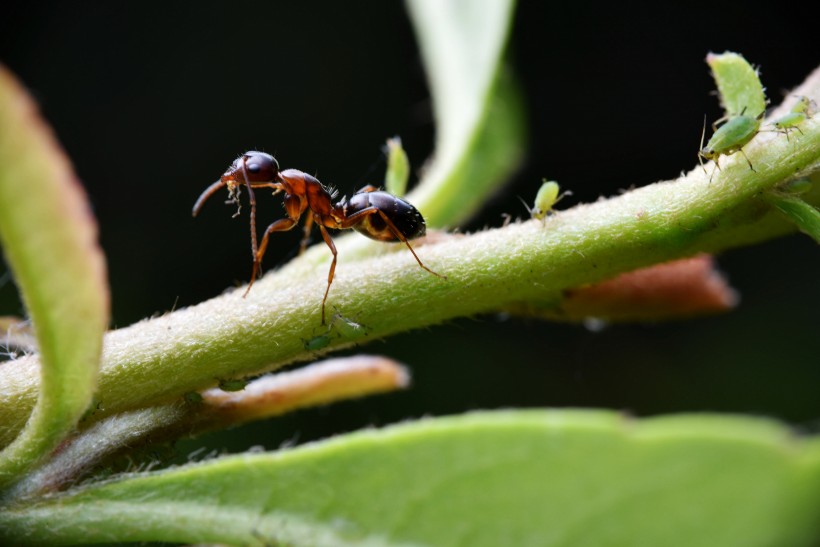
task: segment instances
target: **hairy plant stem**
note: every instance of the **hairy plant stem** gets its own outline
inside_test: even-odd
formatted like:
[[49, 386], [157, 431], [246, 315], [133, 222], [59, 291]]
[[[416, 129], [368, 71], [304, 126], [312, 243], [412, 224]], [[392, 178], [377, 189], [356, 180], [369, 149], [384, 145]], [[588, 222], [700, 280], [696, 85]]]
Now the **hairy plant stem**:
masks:
[[[700, 168], [676, 180], [654, 184], [605, 201], [579, 206], [551, 217], [545, 226], [534, 220], [463, 237], [435, 234], [415, 249], [431, 268], [449, 276], [446, 282], [419, 269], [406, 251], [378, 256], [389, 247], [351, 236], [336, 238], [341, 259], [328, 304], [335, 313], [328, 328], [319, 324], [319, 303], [325, 286], [328, 252], [318, 245], [280, 270], [263, 278], [245, 300], [241, 290], [106, 335], [96, 413], [87, 423], [116, 412], [175, 400], [187, 392], [213, 386], [221, 379], [253, 375], [357, 343], [467, 315], [491, 312], [519, 302], [557, 302], [565, 289], [610, 278], [622, 272], [702, 252], [716, 252], [761, 241], [795, 230], [762, 196], [782, 182], [817, 170], [820, 165], [820, 115], [803, 123], [800, 136], [790, 140], [775, 132], [762, 132], [743, 149], [756, 168], [752, 172], [740, 154], [721, 158], [721, 168], [712, 182]], [[29, 356], [0, 367], [0, 447], [16, 437], [36, 401], [39, 363], [36, 356]], [[820, 68], [793, 92], [820, 102]], [[820, 202], [820, 188], [803, 197], [812, 206]], [[769, 114], [772, 120], [789, 110], [786, 102]]]
[[[802, 136], [788, 141], [783, 135], [763, 133], [745, 149], [756, 169], [753, 173], [740, 155], [722, 159], [722, 170], [712, 180], [699, 168], [676, 180], [654, 184], [605, 201], [579, 206], [551, 217], [545, 225], [538, 221], [523, 222], [466, 236], [441, 237], [416, 247], [420, 257], [433, 269], [449, 276], [446, 281], [420, 270], [406, 249], [376, 258], [348, 262], [342, 253], [327, 308], [337, 312], [328, 328], [320, 324], [320, 304], [326, 281], [326, 270], [313, 264], [298, 274], [298, 264], [264, 277], [244, 299], [242, 288], [200, 304], [112, 332], [106, 336], [96, 418], [128, 409], [175, 399], [190, 391], [216, 384], [218, 378], [242, 377], [276, 369], [292, 362], [308, 360], [330, 350], [459, 317], [491, 312], [514, 302], [555, 299], [562, 290], [605, 279], [622, 272], [700, 252], [716, 252], [761, 241], [795, 230], [760, 195], [784, 180], [817, 168], [820, 163], [820, 118], [805, 123]], [[30, 356], [5, 365], [0, 371], [0, 442], [9, 443], [24, 422], [36, 398], [38, 357]], [[328, 334], [331, 342], [320, 351], [306, 351], [306, 342]], [[816, 205], [820, 200], [817, 188], [805, 198]]]

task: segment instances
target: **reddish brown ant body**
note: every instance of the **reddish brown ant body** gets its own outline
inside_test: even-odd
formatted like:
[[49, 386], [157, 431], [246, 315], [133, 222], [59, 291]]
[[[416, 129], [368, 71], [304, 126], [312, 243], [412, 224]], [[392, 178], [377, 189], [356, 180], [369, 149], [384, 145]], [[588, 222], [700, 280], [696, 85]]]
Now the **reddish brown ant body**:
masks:
[[[294, 168], [281, 171], [275, 157], [262, 152], [250, 151], [237, 158], [219, 180], [210, 186], [200, 195], [193, 208], [193, 216], [197, 215], [207, 199], [222, 188], [226, 186], [233, 201], [238, 202], [240, 186], [247, 188], [251, 207], [251, 233], [253, 268], [246, 295], [260, 272], [262, 259], [266, 251], [270, 233], [291, 230], [306, 211], [311, 210], [305, 222], [301, 250], [305, 248], [313, 223], [317, 223], [323, 239], [332, 252], [333, 257], [330, 267], [327, 286], [322, 302], [322, 324], [325, 324], [325, 306], [337, 263], [337, 250], [326, 229], [353, 229], [369, 238], [381, 241], [401, 241], [406, 245], [420, 266], [431, 274], [446, 279], [423, 264], [407, 240], [425, 235], [426, 227], [423, 217], [413, 205], [393, 195], [369, 185], [361, 189], [348, 200], [343, 198], [335, 204], [331, 203], [334, 195], [315, 178]], [[274, 222], [268, 226], [258, 247], [255, 223], [256, 203], [253, 189], [272, 188], [275, 194], [285, 192], [284, 205], [287, 216]]]

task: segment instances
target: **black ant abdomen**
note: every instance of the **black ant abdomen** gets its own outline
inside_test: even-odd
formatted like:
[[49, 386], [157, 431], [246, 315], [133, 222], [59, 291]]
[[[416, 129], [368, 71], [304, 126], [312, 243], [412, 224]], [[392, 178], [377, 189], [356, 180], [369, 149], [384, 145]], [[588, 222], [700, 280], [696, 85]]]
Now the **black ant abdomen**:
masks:
[[[407, 239], [413, 239], [424, 236], [426, 232], [426, 224], [420, 212], [411, 204], [398, 197], [383, 191], [370, 191], [366, 190], [356, 194], [345, 204], [347, 216], [370, 208], [374, 208], [382, 212], [390, 220], [397, 231]], [[365, 217], [357, 224], [353, 225], [354, 230], [372, 239], [380, 241], [398, 241], [399, 239], [391, 228], [380, 215], [371, 214]]]

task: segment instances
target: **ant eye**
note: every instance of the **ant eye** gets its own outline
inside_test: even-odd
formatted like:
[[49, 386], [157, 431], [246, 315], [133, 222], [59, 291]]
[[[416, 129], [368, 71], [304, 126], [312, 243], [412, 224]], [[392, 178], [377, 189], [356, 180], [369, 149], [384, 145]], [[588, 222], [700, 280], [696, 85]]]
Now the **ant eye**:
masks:
[[245, 170], [248, 176], [249, 182], [270, 182], [274, 180], [279, 172], [279, 166], [276, 160], [268, 154], [260, 152], [248, 152], [243, 156], [245, 164]]

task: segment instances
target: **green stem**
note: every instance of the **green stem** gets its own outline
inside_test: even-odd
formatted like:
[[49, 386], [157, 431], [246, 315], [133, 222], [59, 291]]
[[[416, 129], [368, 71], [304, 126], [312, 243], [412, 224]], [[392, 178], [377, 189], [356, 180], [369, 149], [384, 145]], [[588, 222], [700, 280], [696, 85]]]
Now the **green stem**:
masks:
[[[799, 139], [764, 132], [744, 149], [757, 170], [753, 172], [739, 154], [721, 160], [722, 168], [711, 183], [700, 167], [674, 181], [654, 184], [605, 201], [579, 206], [551, 217], [544, 226], [540, 221], [523, 222], [466, 236], [451, 236], [415, 246], [419, 257], [434, 270], [447, 275], [446, 281], [422, 271], [403, 246], [395, 245], [396, 253], [350, 262], [342, 253], [328, 301], [328, 310], [340, 312], [330, 327], [330, 343], [320, 351], [306, 351], [306, 342], [329, 332], [320, 323], [320, 302], [326, 286], [326, 269], [313, 266], [298, 277], [287, 267], [260, 280], [245, 299], [242, 290], [107, 334], [99, 385], [100, 410], [95, 419], [112, 413], [182, 397], [184, 393], [216, 384], [218, 379], [241, 377], [279, 368], [341, 347], [465, 316], [489, 312], [516, 302], [555, 297], [561, 290], [609, 278], [619, 273], [700, 252], [716, 252], [769, 239], [795, 229], [759, 196], [787, 178], [816, 169], [820, 163], [820, 117], [806, 121]], [[36, 399], [37, 357], [32, 355], [0, 370], [0, 441], [8, 443], [23, 424]], [[820, 189], [804, 196], [809, 203], [820, 202]]]

